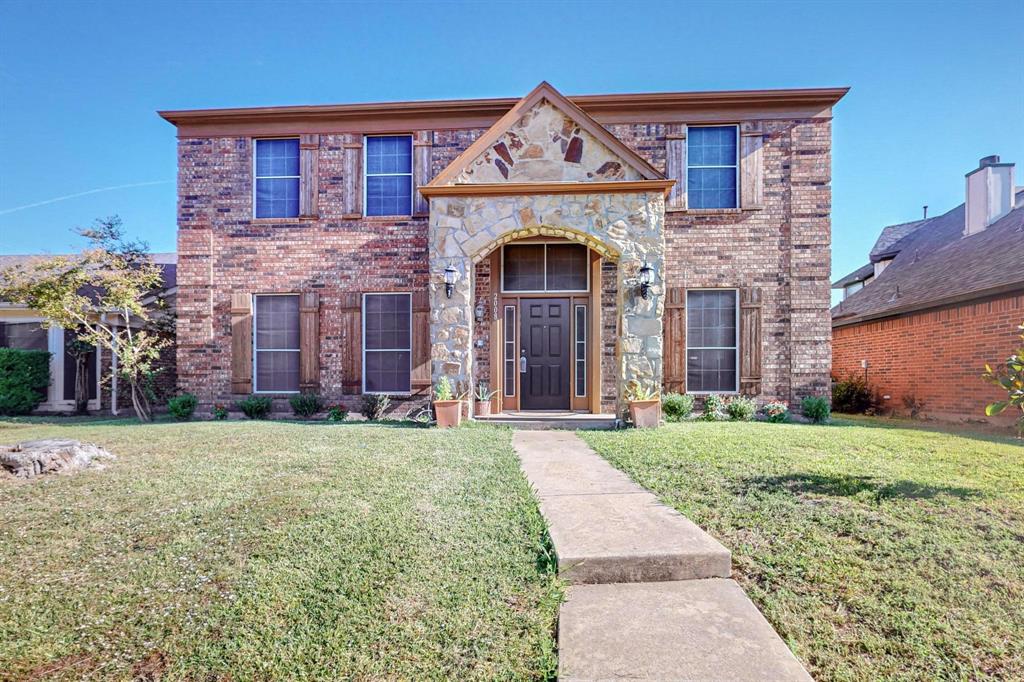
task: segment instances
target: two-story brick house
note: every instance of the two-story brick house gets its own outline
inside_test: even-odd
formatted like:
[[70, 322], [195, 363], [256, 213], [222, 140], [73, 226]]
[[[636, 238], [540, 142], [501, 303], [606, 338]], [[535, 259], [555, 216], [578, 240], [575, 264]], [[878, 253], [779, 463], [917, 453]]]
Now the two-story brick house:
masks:
[[696, 393], [738, 393], [785, 401], [828, 391], [830, 358], [829, 290], [831, 110], [846, 88], [564, 97], [545, 82], [523, 98], [160, 112], [178, 128], [178, 372], [180, 389], [195, 393], [206, 406], [255, 391], [280, 396], [312, 389], [333, 400], [372, 391], [408, 398], [398, 405], [421, 404], [442, 374], [464, 391], [483, 381], [496, 391], [494, 410], [619, 411], [629, 381]]

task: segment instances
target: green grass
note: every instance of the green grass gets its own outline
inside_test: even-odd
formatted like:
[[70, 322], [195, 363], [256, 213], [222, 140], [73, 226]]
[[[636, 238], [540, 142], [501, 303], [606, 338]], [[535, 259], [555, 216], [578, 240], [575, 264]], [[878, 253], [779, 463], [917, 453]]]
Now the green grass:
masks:
[[484, 427], [448, 431], [368, 425], [255, 422], [156, 423], [24, 420], [0, 422], [0, 443], [57, 435], [102, 444], [119, 456], [107, 469], [29, 482], [0, 480], [0, 679], [117, 679], [143, 678], [182, 679], [541, 679], [553, 676], [556, 660], [553, 632], [561, 591], [549, 552], [544, 523], [515, 459], [507, 431]]
[[817, 680], [1024, 679], [1024, 447], [1011, 439], [889, 427], [879, 420], [847, 420], [831, 426], [779, 425], [760, 423], [684, 423], [654, 431], [590, 432], [580, 434], [604, 457], [714, 535], [732, 550], [735, 576]]

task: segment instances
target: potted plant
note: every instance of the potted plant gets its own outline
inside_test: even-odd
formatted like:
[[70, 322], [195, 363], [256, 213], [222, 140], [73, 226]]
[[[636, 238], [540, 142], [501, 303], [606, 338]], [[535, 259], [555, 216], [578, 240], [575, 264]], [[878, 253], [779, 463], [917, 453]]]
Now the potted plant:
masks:
[[435, 387], [433, 404], [438, 428], [448, 428], [458, 426], [461, 422], [462, 413], [461, 406], [462, 401], [454, 398], [451, 384], [447, 376], [442, 376]]
[[474, 415], [479, 416], [490, 416], [491, 412], [491, 401], [498, 391], [488, 391], [489, 387], [487, 381], [478, 382], [476, 390]]
[[642, 386], [638, 381], [634, 380], [629, 383], [626, 393], [626, 398], [629, 404], [629, 410], [631, 419], [635, 428], [649, 428], [658, 427], [660, 420], [660, 410], [661, 404], [659, 392], [651, 388]]

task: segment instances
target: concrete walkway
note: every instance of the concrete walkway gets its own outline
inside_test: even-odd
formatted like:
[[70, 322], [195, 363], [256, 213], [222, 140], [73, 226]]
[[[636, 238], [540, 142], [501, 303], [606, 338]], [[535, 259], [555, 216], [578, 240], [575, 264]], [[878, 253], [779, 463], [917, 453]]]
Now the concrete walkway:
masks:
[[512, 441], [526, 475], [537, 494], [557, 553], [560, 574], [571, 583], [559, 622], [559, 680], [811, 680], [804, 669], [730, 575], [731, 552], [689, 520], [663, 504], [587, 447], [575, 434], [555, 431], [516, 431]]

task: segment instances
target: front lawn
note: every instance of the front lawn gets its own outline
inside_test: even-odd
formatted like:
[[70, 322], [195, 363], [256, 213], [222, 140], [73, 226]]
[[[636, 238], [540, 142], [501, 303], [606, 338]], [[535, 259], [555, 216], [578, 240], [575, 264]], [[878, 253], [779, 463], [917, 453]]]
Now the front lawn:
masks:
[[685, 423], [654, 431], [588, 432], [581, 434], [600, 454], [721, 540], [733, 552], [735, 576], [816, 679], [845, 680], [914, 679], [1024, 679], [1024, 446], [1009, 439], [887, 427], [884, 421], [857, 420], [822, 426], [751, 423]]
[[446, 432], [390, 426], [256, 422], [132, 424], [57, 420], [0, 423], [0, 443], [47, 437], [70, 437], [103, 445], [119, 456], [107, 469], [29, 482], [0, 480], [0, 679], [48, 678], [71, 679], [262, 679], [423, 678], [525, 679], [550, 677], [557, 666], [553, 630], [562, 590], [547, 552], [545, 526], [511, 449], [509, 432], [484, 426]]

